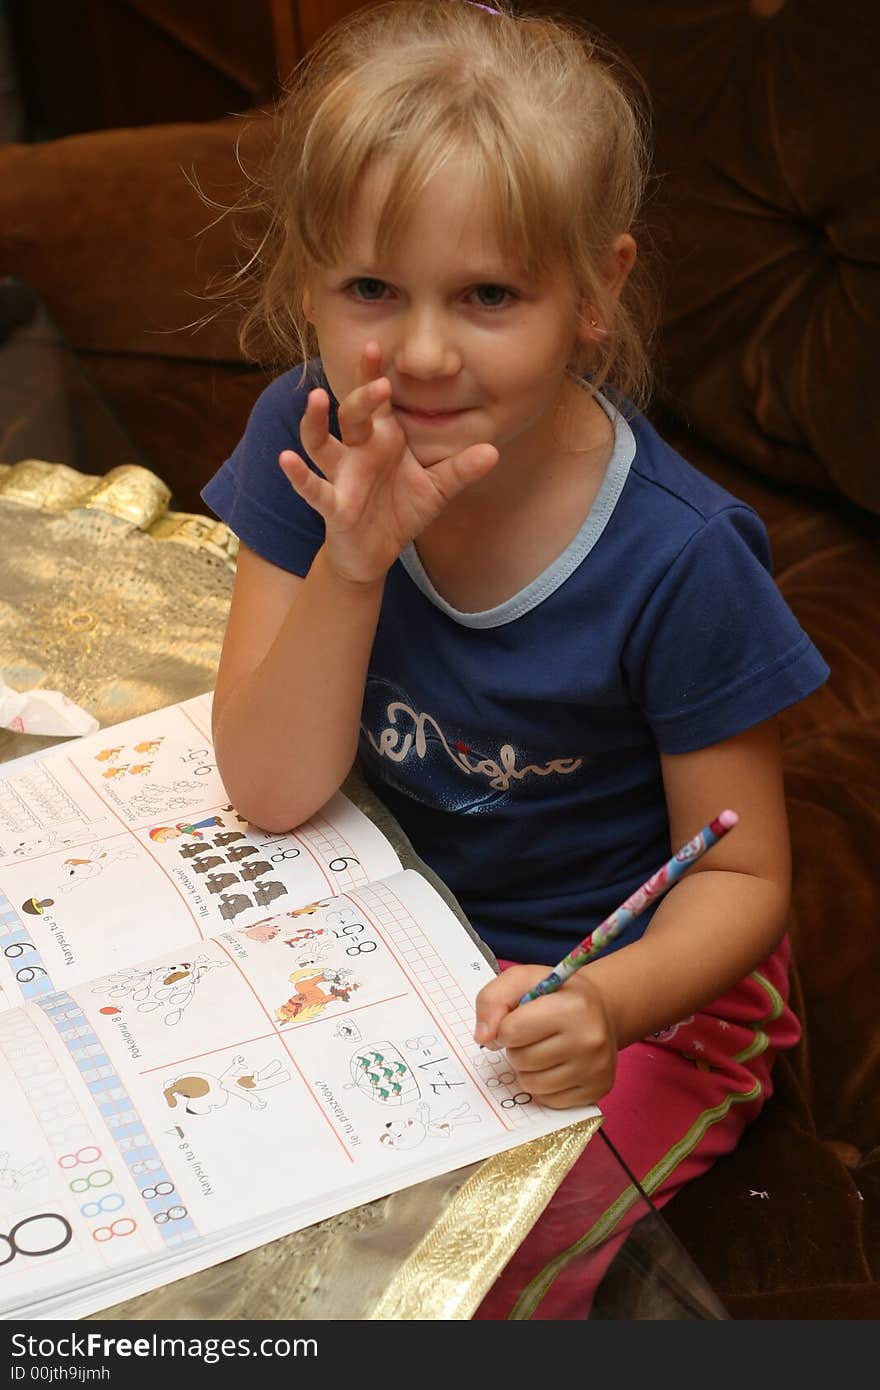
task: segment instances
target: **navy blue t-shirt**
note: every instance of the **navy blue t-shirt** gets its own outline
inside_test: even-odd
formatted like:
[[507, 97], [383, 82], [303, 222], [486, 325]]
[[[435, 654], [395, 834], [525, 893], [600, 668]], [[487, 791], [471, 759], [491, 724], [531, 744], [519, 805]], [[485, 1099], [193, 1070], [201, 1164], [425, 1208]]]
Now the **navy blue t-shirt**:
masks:
[[[396, 815], [416, 849], [455, 893], [475, 928], [499, 957], [553, 965], [645, 880], [672, 851], [658, 754], [696, 750], [737, 734], [805, 697], [827, 678], [828, 667], [782, 598], [771, 575], [767, 534], [756, 513], [687, 464], [637, 412], [628, 421], [600, 395], [614, 426], [616, 443], [599, 492], [576, 538], [544, 573], [508, 601], [483, 613], [459, 613], [435, 591], [411, 544], [389, 572], [368, 672], [360, 740], [361, 765], [373, 788]], [[323, 539], [323, 521], [290, 488], [276, 461], [284, 447], [303, 453], [298, 431], [310, 383], [298, 387], [299, 370], [278, 376], [258, 399], [240, 444], [201, 494], [207, 503], [253, 551], [290, 572], [305, 576]], [[645, 912], [616, 945], [639, 938], [651, 917]], [[331, 431], [337, 433], [332, 393]]]

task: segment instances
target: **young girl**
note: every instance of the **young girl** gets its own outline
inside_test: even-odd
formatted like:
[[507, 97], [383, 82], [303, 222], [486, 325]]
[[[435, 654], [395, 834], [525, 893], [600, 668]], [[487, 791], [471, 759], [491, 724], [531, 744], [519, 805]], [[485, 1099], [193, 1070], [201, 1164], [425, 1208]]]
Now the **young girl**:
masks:
[[[475, 1039], [506, 1050], [521, 1087], [551, 1108], [601, 1100], [607, 1132], [658, 1204], [732, 1147], [770, 1094], [772, 1057], [799, 1037], [787, 1000], [789, 846], [775, 715], [822, 684], [828, 669], [773, 584], [765, 532], [755, 513], [682, 461], [636, 409], [646, 377], [633, 233], [646, 180], [644, 127], [613, 66], [576, 26], [457, 0], [406, 0], [361, 11], [326, 36], [301, 67], [282, 107], [272, 170], [273, 222], [260, 254], [265, 272], [247, 331], [265, 325], [297, 368], [280, 374], [258, 400], [242, 440], [203, 495], [243, 541], [213, 707], [221, 776], [239, 812], [271, 831], [301, 823], [331, 797], [359, 753], [366, 776], [507, 968], [478, 996]], [[584, 1317], [587, 1305], [578, 1256], [605, 1240], [636, 1200], [632, 1188], [595, 1197], [589, 1148], [479, 1310], [478, 1317]], [[728, 805], [740, 824], [624, 937], [555, 993], [516, 1009], [518, 999], [681, 844]]]

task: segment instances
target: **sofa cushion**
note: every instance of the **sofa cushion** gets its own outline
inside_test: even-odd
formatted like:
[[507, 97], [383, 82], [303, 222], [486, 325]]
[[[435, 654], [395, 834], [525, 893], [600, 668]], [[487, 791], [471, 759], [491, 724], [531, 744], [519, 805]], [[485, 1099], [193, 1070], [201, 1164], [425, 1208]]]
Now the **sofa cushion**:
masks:
[[75, 349], [162, 358], [239, 362], [236, 315], [231, 305], [200, 326], [199, 321], [219, 307], [204, 295], [208, 285], [235, 269], [237, 255], [229, 221], [221, 214], [237, 202], [246, 181], [235, 159], [238, 144], [243, 164], [258, 157], [265, 121], [256, 116], [204, 123], [91, 132], [37, 145], [10, 144], [0, 148], [0, 268], [32, 284]]
[[654, 109], [659, 184], [648, 212], [663, 266], [662, 391], [667, 404], [717, 447], [768, 479], [840, 492], [860, 505], [880, 513], [880, 417], [874, 408], [876, 344], [880, 335], [880, 127], [875, 115], [876, 55], [880, 48], [880, 7], [869, 0], [701, 0], [647, 0], [623, 6], [616, 0], [585, 0], [565, 6], [621, 47], [647, 82]]

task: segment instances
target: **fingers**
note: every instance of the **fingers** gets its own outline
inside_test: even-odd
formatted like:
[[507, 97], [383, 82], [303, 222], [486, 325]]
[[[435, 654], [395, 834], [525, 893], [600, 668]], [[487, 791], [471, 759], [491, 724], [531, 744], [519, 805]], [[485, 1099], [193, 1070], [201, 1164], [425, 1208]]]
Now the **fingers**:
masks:
[[376, 340], [368, 340], [364, 346], [356, 373], [359, 386], [365, 385], [379, 378], [381, 374], [381, 346]]
[[612, 1089], [615, 1076], [615, 1059], [606, 1059], [589, 1065], [582, 1062], [578, 1064], [572, 1058], [552, 1067], [531, 1071], [517, 1066], [508, 1050], [508, 1060], [516, 1073], [517, 1085], [542, 1104], [551, 1108], [562, 1108], [596, 1103]]
[[328, 393], [320, 387], [309, 392], [305, 412], [300, 423], [300, 438], [303, 446], [311, 459], [329, 476], [340, 452], [340, 445], [329, 432], [329, 422], [330, 402]]
[[[374, 416], [390, 413], [391, 384], [381, 373], [381, 347], [372, 339], [364, 347], [356, 372], [358, 384], [340, 403], [338, 410], [339, 432], [342, 444], [349, 447], [362, 446], [368, 442], [372, 434]], [[306, 410], [301, 425], [301, 440], [309, 456], [330, 476], [341, 453], [339, 442], [329, 432], [330, 403], [328, 393], [320, 387], [309, 393]]]
[[540, 1094], [528, 1092], [546, 1108], [555, 1109], [566, 1109], [593, 1104], [601, 1100], [609, 1088], [605, 1090], [578, 1086], [570, 1086], [557, 1092]]
[[372, 436], [374, 416], [390, 402], [391, 386], [386, 377], [380, 377], [357, 388], [348, 395], [339, 407], [338, 417], [341, 440], [346, 446], [355, 447], [365, 445]]
[[382, 355], [380, 343], [369, 339], [365, 344], [356, 371], [357, 386], [340, 405], [338, 417], [342, 441], [347, 445], [356, 446], [365, 444], [371, 436], [374, 416], [390, 412], [391, 384], [386, 378], [382, 376]]
[[475, 1041], [482, 1046], [500, 1048], [506, 1044], [497, 1040], [499, 1028], [511, 1012], [516, 1009], [522, 996], [540, 979], [548, 973], [543, 967], [515, 966], [505, 970], [480, 991], [475, 1002], [476, 1021], [474, 1036]]
[[498, 450], [491, 444], [478, 444], [470, 447], [459, 454], [430, 466], [427, 470], [439, 491], [446, 501], [450, 501], [467, 487], [489, 473], [497, 464], [500, 456]]
[[321, 515], [325, 517], [332, 506], [334, 490], [328, 482], [318, 476], [298, 454], [291, 450], [284, 450], [279, 457], [279, 464], [281, 468], [295, 492]]

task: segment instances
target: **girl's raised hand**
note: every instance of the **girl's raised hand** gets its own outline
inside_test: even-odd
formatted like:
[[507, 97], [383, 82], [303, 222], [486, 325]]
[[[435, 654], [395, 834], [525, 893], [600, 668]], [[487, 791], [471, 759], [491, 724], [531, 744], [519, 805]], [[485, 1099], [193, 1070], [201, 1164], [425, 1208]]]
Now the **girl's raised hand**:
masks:
[[279, 464], [297, 494], [322, 516], [326, 529], [325, 554], [339, 575], [353, 582], [369, 583], [383, 578], [407, 544], [418, 536], [458, 493], [491, 470], [498, 461], [498, 451], [490, 444], [477, 444], [427, 467], [419, 463], [408, 447], [405, 435], [390, 406], [391, 384], [381, 373], [381, 348], [373, 341], [366, 343], [358, 370], [359, 383], [340, 404], [338, 415], [341, 440], [329, 433], [329, 395], [320, 387], [310, 392], [301, 427], [302, 446], [325, 477], [318, 477], [298, 454], [288, 449], [280, 453]]

